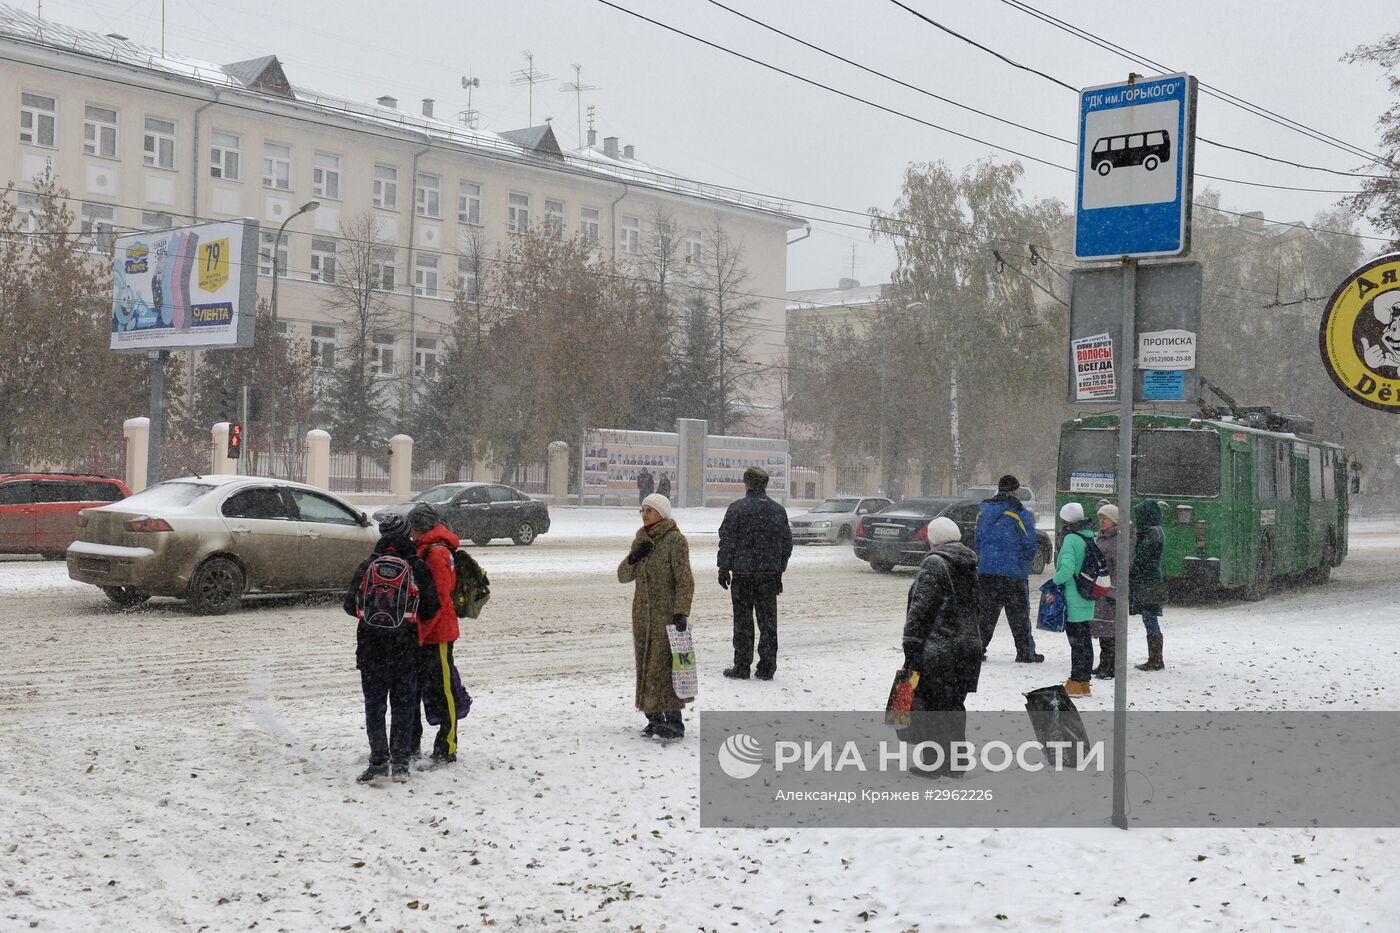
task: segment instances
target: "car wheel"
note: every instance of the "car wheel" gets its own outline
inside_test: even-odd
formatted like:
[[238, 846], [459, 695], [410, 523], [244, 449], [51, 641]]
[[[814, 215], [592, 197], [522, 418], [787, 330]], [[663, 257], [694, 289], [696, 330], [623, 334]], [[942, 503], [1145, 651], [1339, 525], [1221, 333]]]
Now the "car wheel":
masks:
[[66, 552], [41, 552], [40, 558], [47, 561], [66, 560]]
[[1155, 156], [1149, 156], [1142, 163], [1143, 167], [1148, 171], [1153, 171], [1159, 166], [1159, 159]]
[[853, 530], [848, 526], [844, 526], [838, 531], [837, 542], [838, 545], [845, 544], [850, 544], [853, 540]]
[[125, 609], [132, 608], [141, 604], [148, 600], [151, 594], [139, 591], [132, 587], [101, 587], [103, 592], [115, 607]]
[[1039, 575], [1045, 570], [1047, 559], [1046, 554], [1038, 548], [1036, 556], [1031, 565], [1031, 571], [1032, 575]]
[[233, 560], [223, 557], [214, 557], [207, 560], [197, 568], [191, 579], [188, 594], [188, 602], [195, 613], [202, 615], [218, 615], [226, 613], [235, 608], [241, 599], [245, 583], [243, 571]]
[[471, 539], [476, 546], [483, 547], [487, 546], [492, 539], [489, 537], [475, 537]]
[[520, 524], [512, 536], [513, 543], [517, 545], [527, 546], [533, 543], [536, 537], [536, 532], [534, 526], [528, 521]]
[[1097, 173], [1101, 176], [1107, 176], [1111, 171], [1112, 167], [1109, 162], [1105, 161], [1100, 163], [1096, 168]]
[[869, 563], [874, 571], [881, 573], [891, 573], [894, 567], [893, 563], [883, 560], [873, 560]]

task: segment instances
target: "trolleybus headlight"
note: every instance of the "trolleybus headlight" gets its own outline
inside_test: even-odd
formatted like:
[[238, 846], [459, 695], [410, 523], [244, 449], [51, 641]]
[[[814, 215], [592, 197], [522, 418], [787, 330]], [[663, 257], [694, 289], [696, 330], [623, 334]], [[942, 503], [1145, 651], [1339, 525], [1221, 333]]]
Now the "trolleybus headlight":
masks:
[[1190, 525], [1194, 520], [1194, 506], [1184, 504], [1176, 506], [1176, 516], [1177, 524], [1182, 525]]

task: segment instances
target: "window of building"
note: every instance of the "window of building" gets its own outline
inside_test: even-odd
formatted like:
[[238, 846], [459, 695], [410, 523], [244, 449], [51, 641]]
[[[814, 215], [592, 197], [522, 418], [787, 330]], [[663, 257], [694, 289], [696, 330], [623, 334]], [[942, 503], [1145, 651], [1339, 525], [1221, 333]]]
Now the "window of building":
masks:
[[384, 291], [393, 291], [396, 283], [396, 256], [394, 248], [376, 248], [372, 251], [371, 262], [371, 280], [374, 287]]
[[415, 256], [414, 283], [414, 294], [423, 297], [437, 297], [439, 280], [438, 259], [437, 255], [427, 255], [420, 253]]
[[385, 332], [377, 332], [372, 335], [372, 369], [380, 375], [387, 376], [395, 375], [395, 365], [396, 337], [391, 333]]
[[[273, 245], [277, 235], [272, 231], [261, 231], [260, 236], [259, 259], [259, 275], [269, 276], [273, 275]], [[280, 243], [276, 243], [276, 253], [277, 273], [280, 277], [286, 275], [288, 263], [288, 244], [284, 235]]]
[[318, 237], [312, 237], [311, 242], [310, 279], [314, 281], [330, 284], [335, 282], [336, 270], [336, 258], [337, 242], [333, 239]]
[[115, 215], [115, 208], [111, 205], [89, 202], [83, 202], [80, 209], [81, 238], [84, 245], [91, 249], [101, 252], [110, 248]]
[[147, 115], [144, 119], [143, 164], [168, 169], [174, 169], [176, 145], [175, 125], [173, 121]]
[[508, 203], [507, 231], [515, 233], [524, 233], [528, 230], [530, 219], [530, 196], [526, 194], [510, 193]]
[[334, 368], [336, 360], [336, 329], [333, 325], [317, 324], [311, 324], [311, 344], [313, 365], [329, 368]]
[[458, 258], [457, 273], [455, 287], [467, 301], [475, 301], [479, 296], [479, 284], [476, 263], [468, 258]]
[[85, 108], [84, 137], [84, 154], [116, 159], [117, 153], [117, 139], [118, 119], [117, 110], [111, 108], [87, 104]]
[[631, 255], [636, 255], [640, 253], [640, 218], [623, 216], [621, 227], [621, 252]]
[[663, 221], [658, 221], [655, 226], [655, 236], [656, 242], [664, 247], [670, 253], [670, 246], [673, 241], [673, 231], [672, 226], [669, 222]]
[[586, 242], [597, 243], [600, 238], [600, 211], [597, 207], [585, 207], [580, 208], [580, 234]]
[[398, 178], [398, 171], [397, 167], [377, 163], [374, 168], [372, 198], [374, 207], [389, 210], [398, 210], [397, 198]]
[[434, 337], [422, 336], [415, 336], [414, 365], [415, 371], [426, 378], [431, 379], [435, 378], [439, 358], [438, 339]]
[[20, 118], [20, 142], [51, 148], [56, 147], [56, 101], [54, 97], [31, 93], [23, 91]]
[[41, 201], [37, 195], [23, 192], [18, 192], [17, 197], [18, 208], [16, 217], [21, 233], [36, 233], [41, 227], [42, 208]]
[[291, 145], [264, 142], [263, 186], [281, 190], [290, 190], [291, 164]]
[[415, 209], [420, 216], [436, 218], [441, 216], [440, 202], [441, 196], [441, 178], [436, 175], [420, 174], [416, 176], [415, 195]]
[[241, 140], [238, 134], [219, 131], [214, 131], [212, 135], [210, 162], [210, 176], [231, 181], [240, 180]]
[[318, 151], [314, 153], [313, 166], [313, 193], [318, 197], [335, 200], [340, 200], [340, 186], [341, 158], [337, 155]]
[[143, 211], [141, 221], [142, 228], [148, 230], [158, 230], [169, 229], [174, 225], [172, 215], [162, 211]]
[[459, 184], [459, 195], [458, 214], [460, 223], [480, 225], [481, 221], [481, 184], [462, 180]]
[[555, 199], [546, 199], [544, 202], [545, 222], [547, 229], [556, 236], [562, 236], [564, 228], [564, 217], [565, 209], [563, 201]]
[[703, 263], [703, 235], [700, 230], [692, 228], [687, 231], [684, 252], [684, 259], [687, 264], [698, 266]]

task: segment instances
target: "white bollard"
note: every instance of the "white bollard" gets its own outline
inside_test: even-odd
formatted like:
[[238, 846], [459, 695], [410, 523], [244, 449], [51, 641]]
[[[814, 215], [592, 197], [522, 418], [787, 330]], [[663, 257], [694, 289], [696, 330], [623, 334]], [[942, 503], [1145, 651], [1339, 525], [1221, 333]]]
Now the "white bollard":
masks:
[[149, 440], [150, 420], [146, 417], [137, 417], [126, 420], [123, 424], [123, 432], [126, 448], [126, 461], [125, 482], [133, 493], [143, 490], [147, 484], [148, 444]]
[[307, 454], [306, 469], [306, 483], [329, 491], [329, 470], [331, 435], [322, 429], [312, 429], [306, 433]]
[[230, 426], [230, 422], [218, 422], [213, 425], [211, 431], [211, 464], [210, 473], [214, 475], [233, 475], [238, 473], [238, 460], [227, 457], [227, 449]]
[[547, 471], [547, 489], [556, 504], [563, 504], [567, 500], [569, 477], [569, 445], [563, 441], [553, 441], [548, 446]]
[[397, 502], [407, 501], [411, 496], [411, 481], [413, 440], [409, 435], [399, 434], [390, 439], [390, 492]]

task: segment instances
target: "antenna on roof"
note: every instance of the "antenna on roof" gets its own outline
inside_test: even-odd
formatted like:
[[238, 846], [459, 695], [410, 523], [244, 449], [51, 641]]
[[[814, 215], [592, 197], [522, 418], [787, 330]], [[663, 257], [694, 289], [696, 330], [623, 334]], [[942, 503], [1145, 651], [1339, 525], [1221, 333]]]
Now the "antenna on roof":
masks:
[[467, 109], [459, 114], [464, 125], [473, 130], [477, 129], [479, 111], [472, 108], [472, 91], [480, 86], [480, 81], [478, 77], [462, 76], [461, 81], [462, 87], [468, 91]]
[[[563, 92], [571, 92], [575, 94], [578, 125], [578, 144], [581, 149], [584, 145], [581, 97], [583, 92], [588, 91], [599, 90], [599, 87], [583, 83], [581, 77], [581, 65], [576, 63], [572, 65], [575, 72], [575, 81], [562, 84], [559, 90]], [[589, 105], [590, 129], [592, 128], [593, 106]]]
[[552, 79], [552, 75], [535, 70], [533, 63], [533, 53], [529, 50], [522, 51], [527, 63], [527, 67], [511, 73], [516, 76], [510, 82], [512, 86], [529, 85], [529, 125], [533, 125], [533, 89], [535, 85]]

